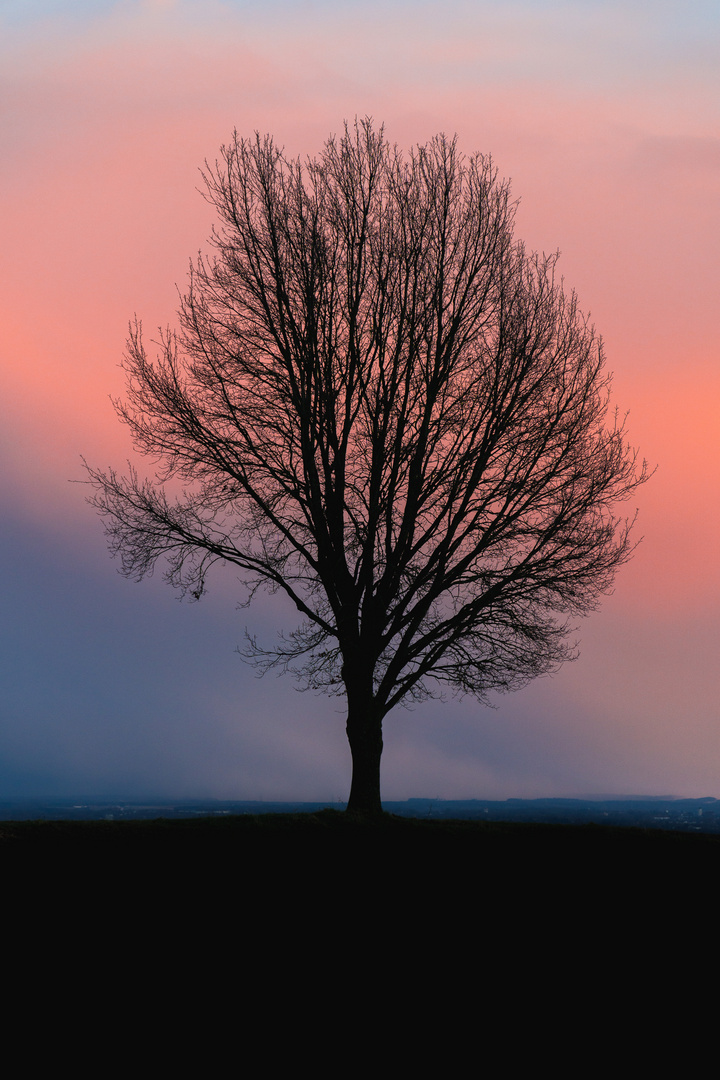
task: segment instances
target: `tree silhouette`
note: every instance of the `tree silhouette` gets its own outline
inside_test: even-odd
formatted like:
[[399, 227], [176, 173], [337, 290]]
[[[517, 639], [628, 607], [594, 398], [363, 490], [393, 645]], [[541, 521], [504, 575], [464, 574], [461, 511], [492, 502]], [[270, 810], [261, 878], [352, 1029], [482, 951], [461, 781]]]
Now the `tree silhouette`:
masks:
[[491, 692], [514, 689], [575, 655], [567, 620], [592, 610], [632, 551], [629, 522], [614, 511], [649, 475], [627, 443], [623, 422], [609, 412], [609, 385], [600, 338], [556, 276], [556, 256], [529, 254], [513, 237], [514, 203], [488, 157], [462, 157], [454, 141], [440, 135], [405, 158], [367, 119], [328, 141], [318, 159], [288, 161], [269, 137], [233, 141], [203, 173], [208, 197], [220, 216], [212, 258], [198, 257], [179, 311], [180, 330], [161, 333], [156, 359], [148, 359], [138, 322], [131, 329], [126, 360], [128, 396], [115, 406], [140, 452], [161, 463], [155, 481], [89, 469], [113, 554], [121, 555], [123, 574], [141, 580], [163, 559], [167, 581], [184, 595], [200, 598], [209, 568], [219, 561], [239, 568], [251, 598], [258, 586], [285, 592], [304, 619], [300, 627], [268, 651], [249, 636], [245, 655], [260, 665], [284, 665], [310, 687], [345, 694], [353, 770], [349, 811], [379, 812], [383, 717], [397, 704], [428, 697], [445, 686], [485, 701]]

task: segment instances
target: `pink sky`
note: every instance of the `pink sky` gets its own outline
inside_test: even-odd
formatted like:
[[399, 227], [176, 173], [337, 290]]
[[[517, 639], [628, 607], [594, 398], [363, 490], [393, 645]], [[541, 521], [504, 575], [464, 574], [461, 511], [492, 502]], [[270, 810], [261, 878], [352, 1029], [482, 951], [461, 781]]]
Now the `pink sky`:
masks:
[[[342, 795], [347, 771], [341, 716], [281, 683], [254, 683], [232, 652], [246, 621], [273, 624], [270, 608], [240, 614], [216, 595], [206, 610], [179, 608], [168, 589], [117, 582], [99, 528], [72, 479], [80, 479], [79, 454], [98, 464], [122, 464], [130, 449], [107, 398], [123, 389], [118, 366], [129, 319], [136, 311], [148, 328], [172, 321], [189, 260], [206, 241], [213, 215], [198, 193], [198, 168], [233, 132], [269, 131], [292, 153], [313, 154], [345, 118], [371, 114], [404, 147], [443, 131], [457, 133], [463, 150], [490, 152], [521, 202], [517, 232], [530, 248], [562, 251], [560, 269], [603, 335], [619, 408], [629, 412], [629, 435], [658, 471], [638, 497], [643, 543], [601, 611], [582, 623], [580, 661], [487, 711], [469, 702], [430, 706], [388, 718], [384, 775], [385, 796], [570, 794], [597, 791], [720, 795], [719, 610], [720, 364], [717, 323], [720, 148], [716, 62], [720, 24], [716, 4], [644, 3], [286, 3], [142, 2], [5, 4], [0, 15], [3, 232], [1, 263], [3, 458], [0, 492], [7, 515], [50, 551], [58, 578], [90, 567], [95, 589], [131, 590], [139, 619], [183, 619], [185, 648], [210, 620], [226, 653], [207, 708], [210, 736], [202, 742], [188, 719], [180, 737], [205, 746], [198, 785], [212, 794]], [[64, 736], [39, 664], [20, 734], [17, 705], [9, 705], [0, 738], [17, 770], [90, 784], [94, 773], [111, 777], [117, 737], [104, 734], [102, 701], [95, 720], [71, 718]], [[149, 725], [126, 733], [128, 760], [147, 754], [171, 786], [192, 786], [198, 750], [185, 752]], [[41, 604], [36, 638], [63, 625], [63, 612]], [[34, 773], [33, 754], [50, 726], [56, 740]], [[237, 696], [249, 712], [273, 714], [267, 724], [237, 719]], [[123, 615], [109, 637], [127, 632]], [[287, 702], [300, 719], [290, 730]]]

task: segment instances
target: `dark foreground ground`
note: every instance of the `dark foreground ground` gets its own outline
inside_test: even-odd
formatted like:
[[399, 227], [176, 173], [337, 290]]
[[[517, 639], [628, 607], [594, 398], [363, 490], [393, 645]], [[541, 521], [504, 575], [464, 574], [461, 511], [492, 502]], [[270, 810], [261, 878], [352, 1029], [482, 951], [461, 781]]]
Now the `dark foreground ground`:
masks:
[[61, 934], [99, 932], [101, 937], [164, 940], [169, 932], [187, 943], [216, 933], [274, 951], [283, 939], [291, 949], [299, 944], [357, 943], [383, 939], [390, 950], [403, 941], [421, 950], [436, 941], [463, 950], [474, 941], [515, 943], [527, 933], [549, 945], [587, 947], [598, 940], [638, 942], [649, 932], [660, 953], [671, 937], [701, 930], [716, 944], [715, 900], [720, 884], [720, 835], [589, 825], [580, 826], [414, 819], [385, 814], [377, 821], [357, 822], [336, 809], [304, 814], [265, 814], [149, 821], [0, 821], [0, 864], [5, 914], [12, 907], [15, 917]]
[[652, 880], [667, 883], [708, 875], [720, 883], [720, 835], [592, 825], [565, 825], [416, 819], [385, 814], [376, 820], [358, 821], [335, 809], [313, 813], [279, 814], [267, 813], [171, 820], [117, 821], [0, 821], [0, 868], [22, 870], [28, 875], [60, 872], [66, 886], [79, 890], [109, 872], [120, 884], [166, 887], [176, 878], [231, 880], [245, 899], [273, 887], [297, 890], [337, 889], [343, 876], [354, 880], [357, 885], [412, 888], [461, 896], [464, 889], [496, 889], [500, 881], [520, 892], [567, 887], [589, 873], [599, 884], [646, 885]]
[[[569, 1048], [568, 1032], [592, 1021], [594, 1057], [611, 1032], [637, 1027], [647, 1009], [658, 1024], [679, 998], [696, 1003], [708, 995], [698, 982], [700, 970], [714, 970], [718, 944], [716, 901], [720, 879], [720, 836], [605, 826], [558, 826], [383, 817], [370, 823], [354, 822], [337, 810], [306, 814], [267, 814], [152, 821], [0, 821], [0, 875], [6, 949], [5, 984], [21, 1015], [30, 1015], [39, 1034], [52, 1016], [70, 1017], [62, 1037], [74, 1046], [78, 1028], [84, 1041], [99, 1015], [116, 1054], [142, 1031], [180, 1056], [200, 1032], [206, 1057], [220, 1041], [232, 1039], [238, 1062], [258, 1038], [267, 1061], [286, 1051], [294, 1061], [319, 1059], [345, 1031], [334, 1071], [347, 1072], [347, 1063], [374, 1046], [379, 1032], [396, 1031], [394, 1075], [406, 1075], [408, 1047], [423, 1060], [430, 1032], [442, 1033], [443, 1075], [466, 1076], [467, 1046], [500, 1040], [503, 1055], [517, 1056], [517, 1030], [522, 1029], [532, 1059], [554, 1060]], [[225, 1075], [204, 1063], [190, 1075]], [[549, 1075], [583, 1075], [574, 1068]], [[530, 1017], [539, 1029], [528, 1037]]]

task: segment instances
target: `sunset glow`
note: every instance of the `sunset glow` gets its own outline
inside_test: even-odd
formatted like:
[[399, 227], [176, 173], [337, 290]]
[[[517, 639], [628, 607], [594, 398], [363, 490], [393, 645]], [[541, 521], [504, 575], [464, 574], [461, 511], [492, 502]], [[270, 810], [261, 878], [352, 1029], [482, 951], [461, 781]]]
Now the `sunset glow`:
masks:
[[396, 711], [386, 721], [384, 797], [493, 797], [620, 793], [720, 796], [720, 574], [717, 541], [720, 530], [720, 357], [717, 328], [720, 155], [717, 79], [720, 15], [716, 3], [500, 0], [400, 2], [125, 0], [116, 3], [13, 0], [0, 10], [4, 224], [1, 263], [2, 508], [6, 599], [3, 605], [3, 704], [0, 716], [0, 795], [85, 792], [256, 798], [345, 798], [350, 774], [341, 702], [297, 694], [289, 680], [257, 680], [234, 652], [246, 625], [263, 637], [295, 621], [278, 597], [261, 597], [245, 612], [233, 573], [217, 574], [202, 604], [179, 604], [159, 578], [138, 586], [121, 579], [107, 555], [101, 524], [83, 499], [81, 455], [96, 466], [122, 466], [133, 451], [108, 399], [124, 391], [120, 364], [129, 321], [136, 313], [147, 330], [172, 324], [190, 260], [207, 244], [214, 216], [200, 194], [199, 170], [233, 135], [270, 132], [289, 154], [313, 155], [345, 119], [369, 115], [404, 149], [441, 131], [457, 134], [462, 151], [490, 153], [519, 200], [517, 235], [532, 250], [561, 251], [560, 270], [603, 337], [617, 408], [628, 415], [629, 439], [658, 471], [637, 496], [639, 548], [602, 607], [579, 626], [580, 660], [486, 710], [469, 700]]

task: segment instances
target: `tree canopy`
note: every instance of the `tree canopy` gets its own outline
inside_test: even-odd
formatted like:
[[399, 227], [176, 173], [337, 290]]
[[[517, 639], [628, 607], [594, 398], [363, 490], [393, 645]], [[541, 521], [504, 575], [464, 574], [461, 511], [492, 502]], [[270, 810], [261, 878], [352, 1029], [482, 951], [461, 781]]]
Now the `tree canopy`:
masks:
[[491, 692], [515, 689], [574, 655], [569, 621], [592, 610], [632, 551], [631, 522], [616, 511], [647, 477], [647, 468], [628, 444], [623, 421], [609, 407], [610, 382], [600, 338], [556, 273], [557, 257], [529, 253], [513, 236], [515, 203], [488, 156], [462, 156], [455, 141], [440, 135], [405, 156], [367, 119], [329, 141], [314, 160], [288, 160], [269, 136], [233, 140], [204, 172], [206, 194], [219, 216], [210, 255], [198, 257], [179, 310], [179, 330], [162, 332], [156, 355], [148, 358], [139, 322], [132, 325], [126, 359], [128, 395], [115, 405], [139, 452], [159, 463], [155, 480], [89, 469], [114, 554], [128, 577], [142, 579], [162, 560], [167, 581], [186, 596], [201, 597], [209, 568], [218, 561], [238, 568], [251, 596], [258, 587], [284, 591], [303, 618], [299, 628], [270, 648], [249, 637], [246, 653], [258, 663], [285, 665], [309, 686], [346, 694], [353, 770], [350, 810], [379, 811], [383, 717], [396, 705], [449, 689], [487, 701]]

